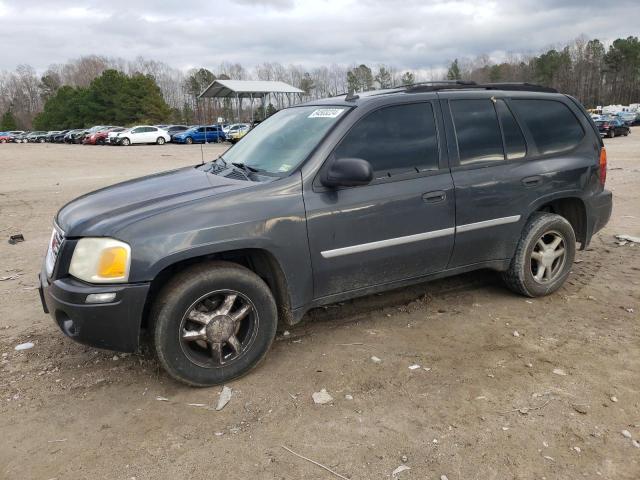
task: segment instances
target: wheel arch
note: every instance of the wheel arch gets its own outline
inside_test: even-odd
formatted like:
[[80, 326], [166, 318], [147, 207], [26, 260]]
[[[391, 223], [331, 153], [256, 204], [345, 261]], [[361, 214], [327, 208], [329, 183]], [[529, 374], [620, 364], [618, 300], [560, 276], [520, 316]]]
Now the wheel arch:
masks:
[[537, 212], [547, 212], [559, 215], [565, 218], [571, 225], [575, 233], [576, 239], [580, 244], [580, 249], [583, 250], [587, 247], [589, 240], [587, 237], [588, 228], [587, 211], [585, 203], [580, 197], [574, 196], [564, 196], [556, 198], [544, 200], [532, 210], [527, 220]]
[[260, 248], [242, 248], [244, 249], [228, 250], [202, 255], [198, 255], [177, 261], [164, 267], [152, 280], [143, 313], [141, 327], [148, 328], [151, 321], [150, 314], [151, 308], [162, 288], [171, 277], [192, 266], [204, 262], [215, 260], [222, 260], [242, 265], [248, 268], [265, 281], [273, 294], [278, 308], [278, 321], [288, 325], [296, 323], [292, 308], [288, 282], [282, 266], [275, 256], [268, 250]]

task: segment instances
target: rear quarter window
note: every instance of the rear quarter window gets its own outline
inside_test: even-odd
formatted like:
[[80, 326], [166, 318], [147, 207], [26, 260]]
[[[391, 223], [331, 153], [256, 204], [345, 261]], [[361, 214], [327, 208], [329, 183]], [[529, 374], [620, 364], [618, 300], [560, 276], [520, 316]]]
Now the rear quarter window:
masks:
[[564, 103], [553, 100], [525, 99], [513, 99], [511, 103], [520, 120], [525, 123], [531, 134], [540, 154], [552, 154], [567, 151], [573, 149], [581, 142], [585, 135], [584, 129], [574, 114]]

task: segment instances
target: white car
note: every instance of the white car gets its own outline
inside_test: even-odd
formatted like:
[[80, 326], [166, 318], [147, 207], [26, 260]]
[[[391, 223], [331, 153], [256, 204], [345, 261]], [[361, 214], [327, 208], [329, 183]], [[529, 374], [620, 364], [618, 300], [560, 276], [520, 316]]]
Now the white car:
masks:
[[126, 146], [134, 144], [146, 144], [155, 143], [159, 145], [163, 145], [170, 140], [170, 136], [167, 131], [153, 126], [137, 126], [124, 131], [116, 133], [113, 137], [109, 133], [109, 143]]

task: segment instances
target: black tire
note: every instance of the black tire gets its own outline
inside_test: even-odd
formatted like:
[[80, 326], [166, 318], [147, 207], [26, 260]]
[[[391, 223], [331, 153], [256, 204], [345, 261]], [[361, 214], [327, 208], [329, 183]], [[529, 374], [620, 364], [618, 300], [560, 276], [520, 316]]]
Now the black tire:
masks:
[[129, 146], [131, 145], [131, 141], [127, 138], [126, 137], [121, 140], [120, 144], [124, 146]]
[[185, 143], [189, 145], [193, 144], [193, 139], [190, 137], [186, 137], [185, 142]]
[[615, 136], [615, 131], [613, 130], [609, 130], [608, 135], [607, 133], [608, 138], [614, 138]]
[[[575, 233], [571, 225], [564, 217], [554, 214], [542, 212], [538, 212], [531, 217], [524, 228], [509, 267], [507, 271], [502, 274], [504, 282], [512, 291], [528, 297], [537, 297], [547, 295], [556, 291], [561, 287], [570, 273], [575, 255], [576, 245]], [[564, 256], [551, 260], [553, 251], [549, 253], [543, 260], [534, 260], [533, 255], [540, 256], [540, 252], [533, 250], [540, 248], [539, 241], [545, 242], [552, 234], [554, 239], [560, 237], [561, 241], [557, 249], [564, 248]], [[548, 268], [549, 279], [536, 279], [539, 273], [544, 274]], [[543, 262], [551, 262], [551, 264], [540, 271]]]
[[160, 145], [164, 145], [166, 143], [166, 139], [165, 141], [164, 137], [158, 137], [156, 141], [157, 144]]
[[45, 143], [46, 139], [44, 138], [39, 138], [38, 141], [40, 143]]
[[[174, 276], [160, 293], [150, 313], [153, 324], [153, 339], [158, 360], [171, 377], [190, 386], [204, 387], [221, 384], [248, 373], [263, 359], [275, 337], [277, 325], [277, 308], [272, 293], [264, 281], [249, 269], [233, 263], [220, 261], [207, 263], [190, 268]], [[240, 352], [234, 351], [230, 342], [222, 341], [219, 348], [228, 352], [222, 364], [215, 357], [211, 348], [209, 334], [214, 335], [225, 327], [219, 326], [217, 332], [214, 321], [209, 325], [200, 327], [206, 331], [205, 338], [195, 342], [184, 341], [184, 335], [187, 331], [186, 322], [191, 322], [190, 312], [200, 312], [197, 307], [216, 294], [229, 295], [230, 291], [238, 294], [239, 305], [247, 304], [252, 308], [248, 314], [231, 327], [236, 332], [231, 335], [241, 342]], [[228, 322], [235, 314], [228, 310], [226, 314], [213, 317]], [[218, 303], [215, 308], [220, 310], [222, 304]], [[208, 315], [216, 315], [209, 310]]]

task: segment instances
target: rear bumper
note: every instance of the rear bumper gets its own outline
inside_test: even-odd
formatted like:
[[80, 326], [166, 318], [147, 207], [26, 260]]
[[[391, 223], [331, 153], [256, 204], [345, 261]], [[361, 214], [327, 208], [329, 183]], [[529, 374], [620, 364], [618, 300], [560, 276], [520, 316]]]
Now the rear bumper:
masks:
[[587, 244], [593, 235], [604, 227], [608, 222], [611, 216], [612, 208], [612, 193], [607, 190], [603, 190], [602, 192], [586, 199], [585, 201], [587, 208]]
[[[143, 311], [150, 284], [120, 285], [106, 285], [100, 286], [88, 285], [71, 278], [58, 279], [50, 283], [42, 271], [39, 277], [40, 296], [45, 313], [49, 313], [65, 335], [80, 343], [100, 348], [125, 352], [134, 352], [139, 344], [139, 335]], [[88, 294], [115, 292], [117, 296], [113, 302], [101, 304], [87, 304], [86, 299]]]

